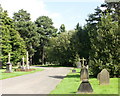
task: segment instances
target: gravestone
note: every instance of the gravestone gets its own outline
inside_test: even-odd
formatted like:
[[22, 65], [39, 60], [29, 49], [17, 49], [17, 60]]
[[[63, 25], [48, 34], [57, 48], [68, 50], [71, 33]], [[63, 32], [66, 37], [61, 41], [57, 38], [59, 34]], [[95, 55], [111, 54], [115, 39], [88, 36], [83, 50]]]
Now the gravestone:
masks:
[[11, 73], [12, 71], [12, 64], [10, 62], [10, 52], [8, 55], [8, 63], [6, 65], [6, 69], [5, 73]]
[[76, 93], [92, 93], [93, 91], [92, 87], [88, 80], [89, 79], [84, 79], [80, 85], [79, 89], [78, 87], [78, 92]]
[[25, 70], [24, 58], [24, 57], [23, 55], [22, 61], [22, 65], [21, 69], [24, 70]]
[[89, 76], [88, 69], [85, 67], [81, 69], [80, 74], [80, 79], [81, 81], [85, 79], [89, 79]]
[[79, 62], [76, 62], [76, 64], [77, 68], [81, 68], [81, 62], [77, 61]]
[[100, 73], [98, 73], [97, 78], [97, 80], [100, 80]]
[[74, 69], [73, 68], [72, 73], [76, 73], [76, 70]]
[[105, 69], [103, 69], [100, 73], [99, 80], [99, 84], [102, 85], [108, 85], [110, 81], [110, 79], [109, 72]]
[[26, 53], [26, 69], [30, 69], [29, 62], [28, 50]]
[[85, 63], [86, 59], [83, 58], [81, 59], [80, 60], [82, 64], [83, 69], [85, 67]]
[[18, 61], [17, 66], [18, 64], [18, 69], [21, 69], [22, 66], [20, 61], [19, 63]]

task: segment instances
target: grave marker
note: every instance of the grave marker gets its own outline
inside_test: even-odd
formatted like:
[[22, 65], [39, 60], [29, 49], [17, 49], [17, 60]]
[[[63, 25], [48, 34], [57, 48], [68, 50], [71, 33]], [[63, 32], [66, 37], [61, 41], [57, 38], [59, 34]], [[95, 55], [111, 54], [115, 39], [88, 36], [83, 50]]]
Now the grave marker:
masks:
[[100, 73], [98, 73], [97, 78], [97, 80], [100, 80]]
[[86, 66], [85, 65], [85, 63], [86, 59], [83, 58], [79, 60], [82, 61], [82, 67]]
[[86, 79], [87, 80], [84, 79], [80, 85], [79, 89], [78, 87], [78, 92], [76, 93], [92, 93], [93, 91], [92, 87], [88, 80]]
[[22, 67], [21, 67], [24, 71], [25, 69], [24, 58], [24, 57], [23, 55], [22, 62]]
[[108, 85], [110, 81], [110, 79], [109, 72], [105, 69], [103, 69], [100, 73], [99, 80], [99, 84], [102, 85]]
[[5, 73], [11, 73], [12, 71], [12, 64], [10, 62], [10, 53], [8, 53], [8, 63], [6, 65], [6, 69]]
[[29, 62], [28, 50], [26, 53], [26, 69], [30, 69]]
[[81, 62], [79, 61], [77, 62], [76, 63], [77, 68], [81, 68]]
[[81, 69], [80, 74], [80, 79], [81, 81], [85, 79], [89, 79], [89, 76], [88, 69], [85, 67]]

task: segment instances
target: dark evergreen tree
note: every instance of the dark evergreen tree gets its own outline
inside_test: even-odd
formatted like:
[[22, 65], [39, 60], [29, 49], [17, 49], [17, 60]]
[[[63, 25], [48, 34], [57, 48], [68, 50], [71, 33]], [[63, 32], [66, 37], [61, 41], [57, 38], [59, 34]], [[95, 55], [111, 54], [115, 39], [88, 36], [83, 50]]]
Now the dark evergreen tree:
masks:
[[11, 53], [11, 61], [13, 65], [13, 66], [17, 64], [18, 61], [21, 61], [22, 56], [25, 55], [26, 49], [25, 43], [24, 41], [20, 36], [20, 35], [15, 29], [13, 20], [9, 17], [8, 16], [7, 11], [5, 11], [1, 8], [3, 7], [0, 7], [0, 23], [1, 27], [0, 29], [1, 35], [1, 39], [0, 37], [1, 41], [1, 51], [2, 49], [1, 59], [0, 59], [3, 65], [5, 65], [8, 59], [7, 60], [8, 56], [8, 53]]
[[37, 19], [35, 22], [35, 23], [37, 26], [37, 31], [40, 36], [40, 40], [39, 38], [40, 42], [40, 46], [36, 48], [37, 50], [37, 51], [34, 57], [35, 59], [38, 58], [37, 61], [38, 62], [42, 62], [40, 63], [45, 64], [46, 60], [45, 62], [46, 56], [46, 54], [45, 47], [49, 45], [48, 44], [49, 38], [56, 36], [57, 35], [56, 31], [57, 33], [57, 29], [53, 26], [53, 23], [51, 19], [47, 16], [42, 16], [38, 18]]
[[25, 11], [22, 9], [20, 10], [16, 13], [14, 13], [13, 20], [15, 21], [14, 25], [16, 26], [16, 30], [20, 33], [21, 36], [24, 40], [26, 44], [28, 52], [29, 52], [30, 64], [32, 64], [32, 58], [34, 54], [35, 50], [36, 51], [35, 49], [38, 45], [39, 47], [39, 41], [40, 43], [39, 38], [39, 34], [37, 32], [37, 26], [31, 21], [30, 20], [30, 14]]

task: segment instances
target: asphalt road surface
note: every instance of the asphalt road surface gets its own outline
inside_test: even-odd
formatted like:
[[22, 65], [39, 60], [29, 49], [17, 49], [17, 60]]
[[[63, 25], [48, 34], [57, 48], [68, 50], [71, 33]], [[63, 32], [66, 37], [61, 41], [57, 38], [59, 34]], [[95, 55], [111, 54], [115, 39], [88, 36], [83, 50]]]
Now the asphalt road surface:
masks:
[[41, 68], [46, 69], [43, 71], [34, 73], [26, 75], [16, 77], [2, 80], [0, 80], [1, 83], [2, 81], [2, 94], [49, 94], [65, 76], [69, 73], [71, 68], [61, 67], [38, 67]]

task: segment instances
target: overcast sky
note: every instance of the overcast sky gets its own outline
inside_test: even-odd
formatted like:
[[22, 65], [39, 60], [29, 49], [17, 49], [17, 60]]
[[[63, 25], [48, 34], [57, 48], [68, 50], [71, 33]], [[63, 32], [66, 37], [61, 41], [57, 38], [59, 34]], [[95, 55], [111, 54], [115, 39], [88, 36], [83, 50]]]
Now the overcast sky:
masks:
[[45, 15], [50, 17], [53, 21], [56, 28], [59, 28], [61, 24], [65, 24], [67, 30], [69, 30], [74, 29], [77, 23], [79, 22], [82, 26], [86, 23], [85, 20], [86, 19], [87, 19], [89, 14], [94, 12], [94, 9], [98, 7], [96, 6], [99, 6], [104, 3], [104, 0], [0, 0], [0, 4], [2, 5], [3, 9], [8, 11], [10, 17], [12, 17], [14, 12], [18, 12], [18, 10], [23, 9], [27, 11], [27, 12], [31, 14], [31, 18], [33, 22], [34, 21], [40, 16], [41, 16]]

